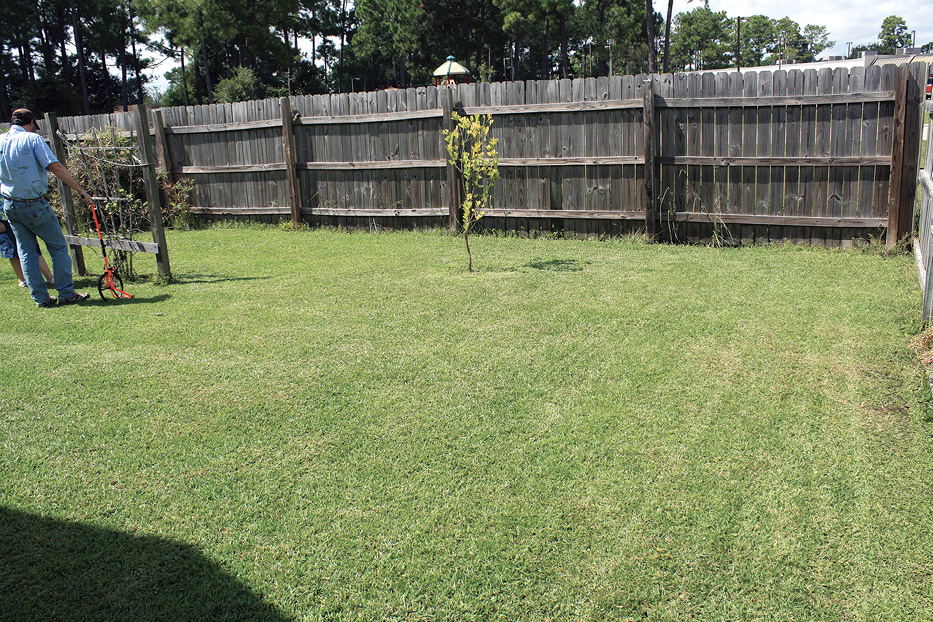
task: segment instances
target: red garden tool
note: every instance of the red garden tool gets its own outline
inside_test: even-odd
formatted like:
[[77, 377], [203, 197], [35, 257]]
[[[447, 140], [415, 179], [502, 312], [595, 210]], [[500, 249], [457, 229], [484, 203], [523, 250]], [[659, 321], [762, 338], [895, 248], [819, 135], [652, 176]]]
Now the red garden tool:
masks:
[[115, 269], [111, 266], [108, 259], [104, 242], [101, 232], [97, 215], [97, 207], [92, 202], [90, 206], [98, 238], [101, 244], [101, 249], [104, 261], [105, 271], [100, 277], [98, 281], [98, 290], [102, 298], [106, 300], [110, 298], [116, 299], [125, 298], [132, 298], [132, 295], [122, 290], [123, 284], [122, 279]]

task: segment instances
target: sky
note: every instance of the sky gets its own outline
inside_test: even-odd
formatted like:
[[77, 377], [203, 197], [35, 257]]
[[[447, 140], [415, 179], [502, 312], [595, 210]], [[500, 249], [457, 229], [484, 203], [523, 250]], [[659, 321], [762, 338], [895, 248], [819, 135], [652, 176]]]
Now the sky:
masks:
[[[730, 18], [762, 14], [774, 19], [788, 17], [799, 24], [801, 29], [808, 24], [825, 26], [829, 33], [829, 38], [837, 44], [821, 53], [822, 57], [847, 54], [849, 41], [854, 46], [876, 43], [883, 19], [890, 15], [897, 15], [905, 20], [909, 32], [916, 31], [917, 48], [933, 40], [933, 0], [913, 0], [906, 2], [899, 0], [847, 0], [831, 10], [827, 3], [816, 0], [730, 0], [709, 0], [710, 9], [717, 12], [725, 11]], [[149, 71], [155, 87], [164, 90], [168, 84], [162, 75], [175, 65], [168, 61]], [[690, 11], [702, 5], [702, 0], [675, 0], [673, 6], [674, 14]], [[667, 4], [664, 0], [653, 0], [656, 11], [666, 14]]]

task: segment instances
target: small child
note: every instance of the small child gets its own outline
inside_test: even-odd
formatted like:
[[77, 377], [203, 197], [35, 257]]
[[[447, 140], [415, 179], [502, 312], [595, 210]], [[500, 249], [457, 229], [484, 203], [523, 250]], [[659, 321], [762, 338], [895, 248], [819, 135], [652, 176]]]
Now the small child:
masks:
[[[19, 280], [19, 287], [26, 287], [25, 279], [17, 250], [17, 242], [11, 226], [9, 222], [4, 220], [0, 220], [0, 257], [10, 259], [12, 267]], [[39, 262], [40, 270], [45, 278], [48, 285], [52, 285], [53, 281], [53, 274], [46, 261], [42, 255], [37, 241], [36, 245], [39, 256]]]

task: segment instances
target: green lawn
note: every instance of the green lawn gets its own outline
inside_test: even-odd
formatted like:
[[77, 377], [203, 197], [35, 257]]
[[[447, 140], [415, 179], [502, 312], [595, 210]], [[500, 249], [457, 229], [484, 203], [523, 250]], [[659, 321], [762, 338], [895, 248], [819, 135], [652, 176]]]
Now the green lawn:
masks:
[[[0, 271], [3, 367], [0, 403], [0, 619], [597, 620], [916, 620], [933, 618], [933, 430], [928, 387], [908, 343], [919, 331], [921, 300], [912, 257], [794, 247], [714, 248], [488, 236], [472, 239], [476, 275], [467, 273], [462, 240], [442, 233], [359, 234], [250, 228], [168, 232], [175, 284], [127, 283], [134, 300], [52, 309], [36, 310], [7, 267]], [[138, 268], [152, 274], [151, 258], [138, 259]]]

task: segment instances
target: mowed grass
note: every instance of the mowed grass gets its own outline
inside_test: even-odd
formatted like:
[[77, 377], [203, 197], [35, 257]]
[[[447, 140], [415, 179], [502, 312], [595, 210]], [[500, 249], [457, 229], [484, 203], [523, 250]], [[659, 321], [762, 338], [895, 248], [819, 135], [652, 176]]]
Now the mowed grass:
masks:
[[[584, 620], [913, 620], [933, 618], [933, 431], [927, 384], [908, 342], [919, 330], [921, 300], [912, 257], [794, 247], [713, 248], [648, 245], [635, 240], [593, 241], [475, 237], [471, 244], [478, 273], [468, 274], [462, 240], [442, 233], [347, 234], [336, 231], [235, 228], [168, 233], [175, 284], [127, 283], [134, 300], [37, 311], [8, 269], [0, 271], [0, 342], [5, 359], [0, 392], [0, 617], [11, 619]], [[155, 272], [151, 258], [138, 258], [139, 270]]]

